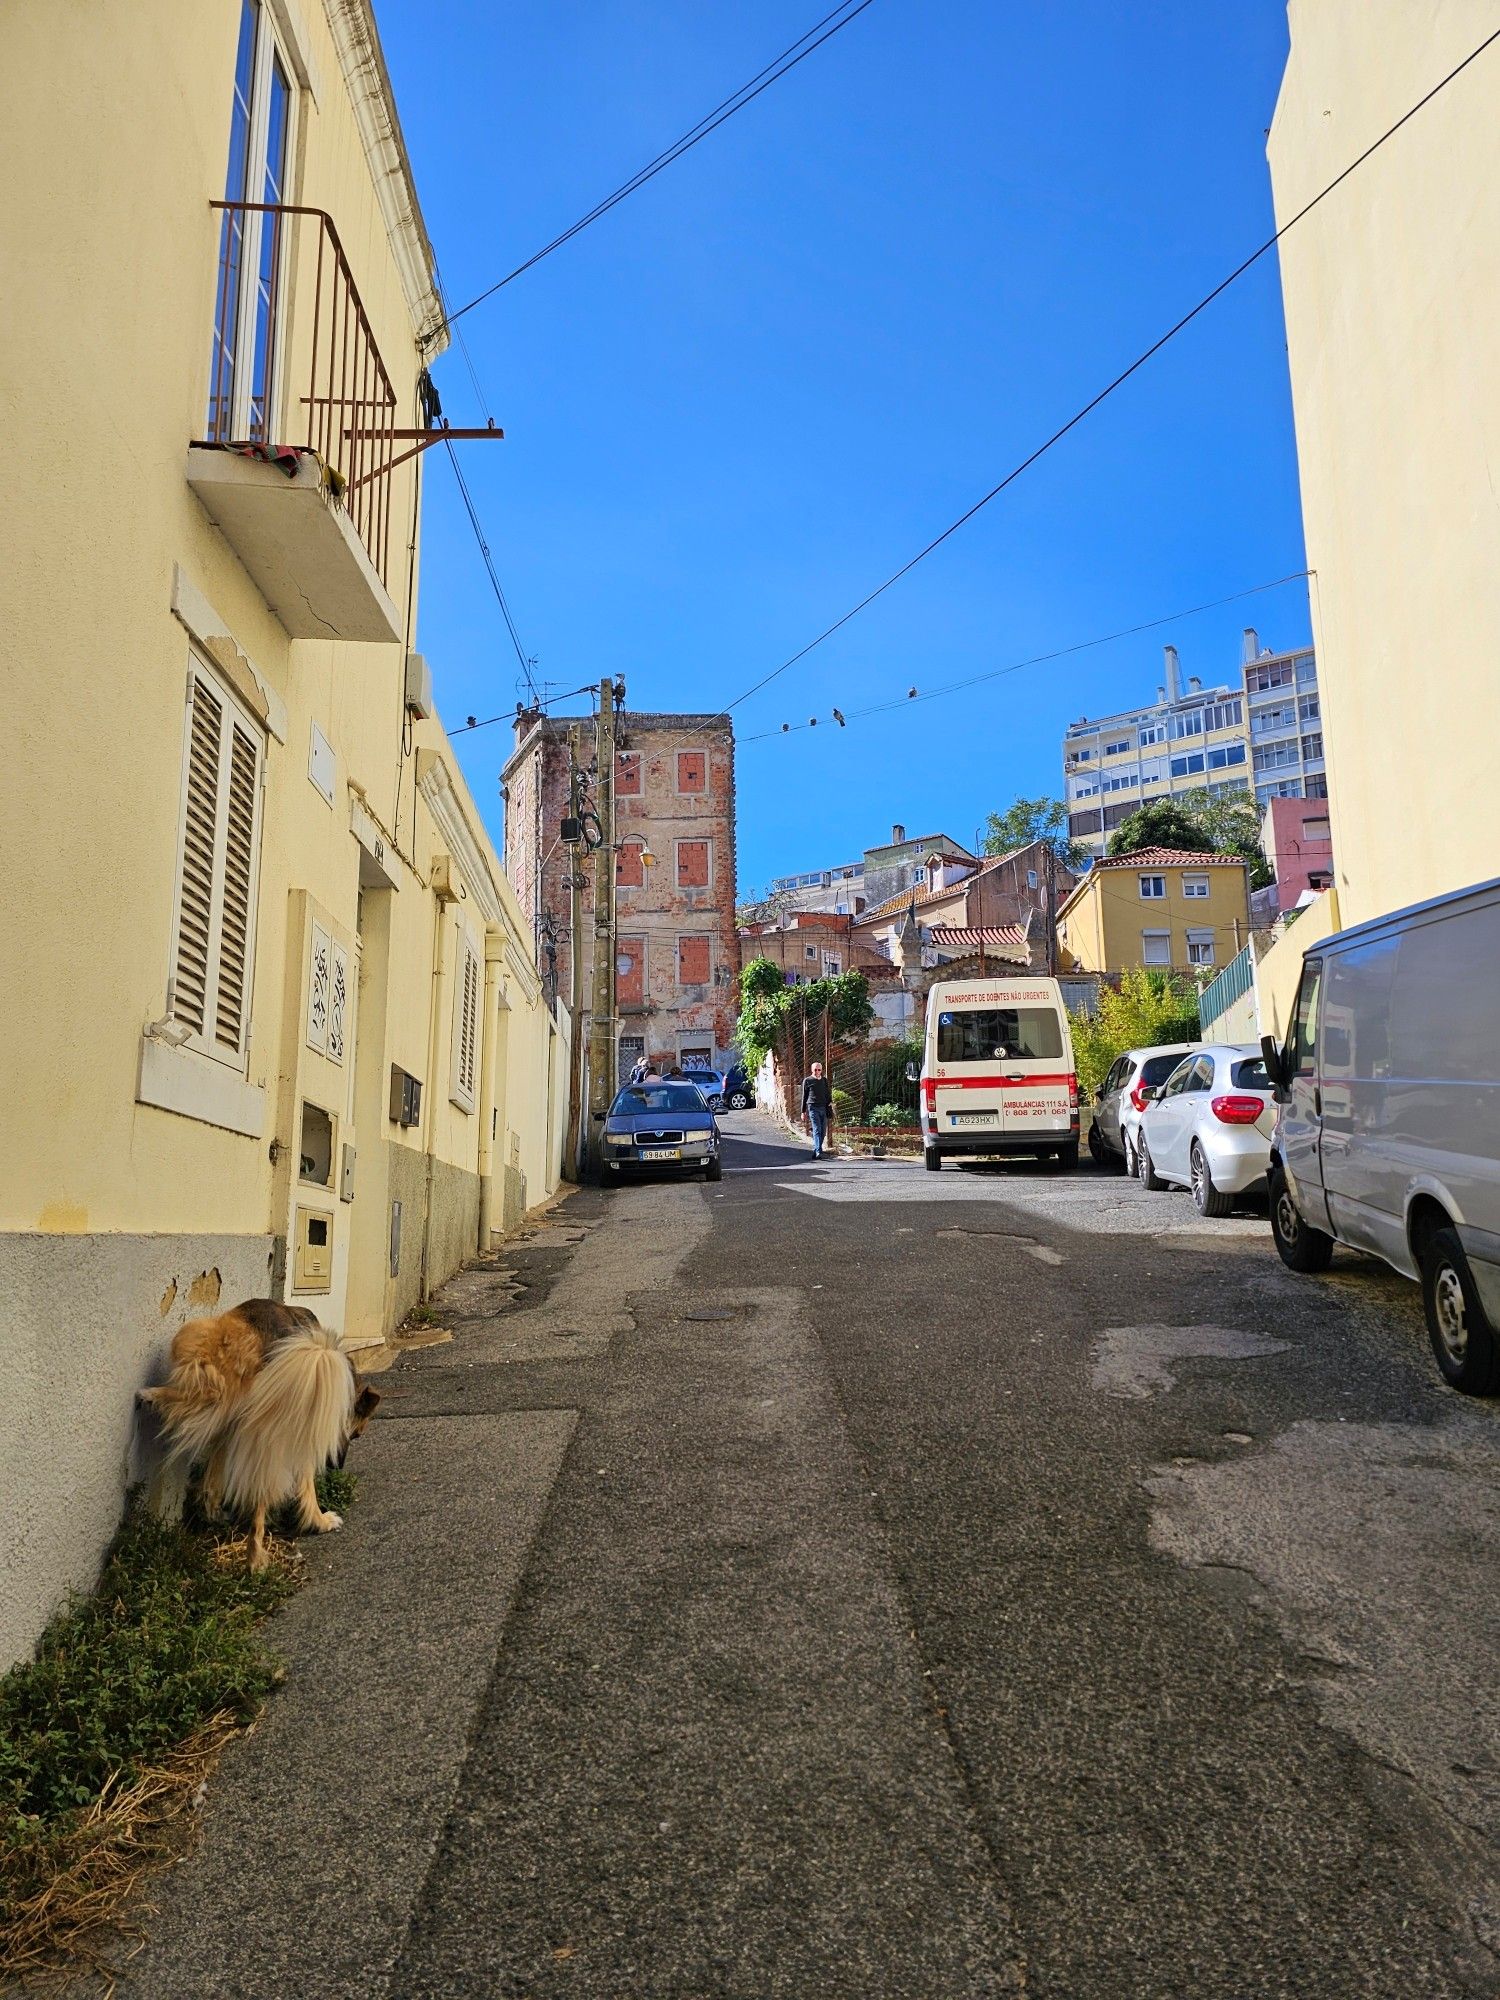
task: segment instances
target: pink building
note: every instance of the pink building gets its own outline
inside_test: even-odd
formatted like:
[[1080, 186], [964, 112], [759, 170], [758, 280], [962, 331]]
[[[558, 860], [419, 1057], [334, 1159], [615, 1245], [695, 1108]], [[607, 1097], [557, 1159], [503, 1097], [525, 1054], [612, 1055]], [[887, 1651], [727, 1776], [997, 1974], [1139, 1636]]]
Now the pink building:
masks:
[[1287, 796], [1268, 799], [1262, 825], [1262, 845], [1276, 877], [1274, 888], [1257, 894], [1265, 897], [1273, 914], [1280, 914], [1295, 908], [1309, 894], [1328, 888], [1333, 882], [1333, 861], [1328, 803], [1326, 799]]

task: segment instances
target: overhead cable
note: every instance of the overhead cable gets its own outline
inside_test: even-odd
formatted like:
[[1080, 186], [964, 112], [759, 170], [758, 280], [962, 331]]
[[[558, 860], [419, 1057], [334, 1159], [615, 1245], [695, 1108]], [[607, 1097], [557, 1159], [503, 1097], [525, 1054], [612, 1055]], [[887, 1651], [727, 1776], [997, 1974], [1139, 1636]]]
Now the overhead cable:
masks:
[[558, 249], [664, 170], [787, 74], [865, 10], [873, 0], [841, 0], [839, 5], [654, 159], [573, 224], [506, 275], [446, 316], [433, 335], [440, 333]]
[[[949, 695], [993, 679], [1007, 676], [1036, 665], [1049, 663], [1193, 617], [1307, 578], [1310, 572], [1301, 569], [1271, 581], [1097, 637], [1046, 652], [921, 692], [913, 687], [908, 694], [850, 711], [832, 710], [833, 716], [843, 727], [847, 722]], [[815, 718], [804, 724], [787, 724], [739, 739], [742, 746], [803, 731], [816, 725]]]
[[725, 706], [732, 710], [806, 657], [916, 567], [985, 508], [1091, 414], [1269, 252], [1293, 227], [1308, 215], [1500, 37], [1498, 28], [1282, 225], [1167, 330], [967, 510], [851, 608], [790, 657]]

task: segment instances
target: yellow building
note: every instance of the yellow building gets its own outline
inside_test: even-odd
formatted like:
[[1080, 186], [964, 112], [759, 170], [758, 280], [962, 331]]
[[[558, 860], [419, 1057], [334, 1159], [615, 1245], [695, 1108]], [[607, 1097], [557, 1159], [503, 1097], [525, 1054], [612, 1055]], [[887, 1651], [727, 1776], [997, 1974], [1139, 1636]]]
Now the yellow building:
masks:
[[[1494, 117], [1500, 46], [1488, 49], [1282, 240], [1279, 251], [1328, 771], [1338, 915], [1345, 925], [1487, 878], [1500, 869], [1500, 790], [1495, 783], [1494, 724], [1500, 687], [1500, 594], [1494, 469], [1500, 448], [1500, 122]], [[1291, 0], [1290, 51], [1268, 144], [1277, 218], [1283, 224], [1482, 43], [1497, 21], [1486, 0]]]
[[0, 581], [11, 736], [0, 803], [6, 870], [4, 1149], [0, 1161], [4, 1397], [0, 1399], [0, 1666], [28, 1647], [66, 1586], [88, 1583], [133, 1469], [132, 1399], [184, 1317], [258, 1293], [297, 1298], [357, 1343], [379, 1340], [430, 1287], [557, 1183], [565, 1092], [567, 1020], [547, 1007], [526, 926], [435, 716], [424, 665], [412, 652], [426, 363], [443, 343], [433, 265], [368, 0], [153, 0], [102, 9], [70, 1], [9, 12], [0, 120], [28, 176], [0, 221], [4, 563]]
[[1197, 974], [1225, 964], [1248, 938], [1248, 867], [1239, 857], [1210, 852], [1188, 853], [1160, 847], [1098, 861], [1059, 906], [1057, 928], [1060, 957], [1065, 970], [1111, 972], [1144, 966]]

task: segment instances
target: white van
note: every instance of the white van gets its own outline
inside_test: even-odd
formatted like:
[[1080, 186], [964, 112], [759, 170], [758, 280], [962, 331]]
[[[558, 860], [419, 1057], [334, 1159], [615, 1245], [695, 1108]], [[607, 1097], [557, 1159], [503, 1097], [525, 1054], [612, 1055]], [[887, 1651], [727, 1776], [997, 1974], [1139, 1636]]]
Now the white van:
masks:
[[1280, 1106], [1269, 1169], [1272, 1234], [1284, 1263], [1303, 1273], [1326, 1269], [1335, 1242], [1372, 1254], [1421, 1283], [1430, 1338], [1441, 1373], [1454, 1387], [1478, 1395], [1500, 1391], [1500, 879], [1345, 930], [1308, 948], [1286, 1046], [1265, 1037], [1262, 1046]]
[[1030, 975], [935, 982], [928, 995], [920, 1087], [920, 1114], [926, 1168], [938, 1171], [946, 1155], [1032, 1155], [1076, 1166], [1080, 1144], [1077, 1080], [1067, 1012], [1056, 978]]

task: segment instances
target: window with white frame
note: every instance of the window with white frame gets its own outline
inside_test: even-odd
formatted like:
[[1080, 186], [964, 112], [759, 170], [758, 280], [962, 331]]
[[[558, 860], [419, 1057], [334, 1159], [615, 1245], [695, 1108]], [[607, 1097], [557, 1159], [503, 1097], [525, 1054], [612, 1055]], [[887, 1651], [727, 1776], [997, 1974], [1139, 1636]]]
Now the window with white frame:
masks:
[[1147, 966], [1171, 966], [1171, 939], [1169, 930], [1147, 930], [1142, 932], [1142, 965]]
[[233, 205], [222, 212], [207, 420], [210, 439], [268, 439], [275, 427], [278, 296], [284, 292], [279, 208], [287, 202], [296, 100], [291, 67], [277, 39], [269, 7], [261, 0], [242, 0], [234, 77], [225, 201]]
[[1166, 895], [1166, 884], [1164, 876], [1157, 874], [1142, 874], [1139, 878], [1139, 892], [1142, 900], [1163, 900]]
[[476, 1109], [477, 1080], [483, 985], [483, 972], [476, 946], [468, 931], [461, 931], [455, 967], [450, 1075], [450, 1100], [464, 1110], [471, 1113]]
[[1215, 947], [1214, 934], [1211, 929], [1189, 929], [1187, 936], [1188, 962], [1193, 966], [1212, 966], [1215, 962]]
[[187, 1045], [242, 1070], [247, 1065], [262, 806], [264, 739], [261, 729], [223, 684], [194, 654], [189, 665], [185, 748], [167, 1014], [188, 1031]]
[[1184, 897], [1191, 899], [1207, 899], [1210, 892], [1209, 876], [1205, 873], [1200, 874], [1185, 874], [1182, 878], [1182, 888]]

